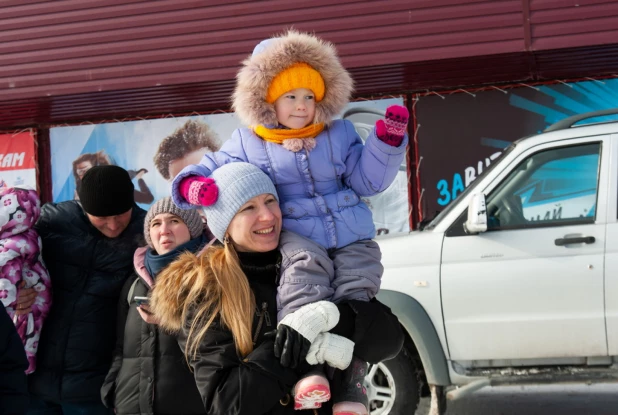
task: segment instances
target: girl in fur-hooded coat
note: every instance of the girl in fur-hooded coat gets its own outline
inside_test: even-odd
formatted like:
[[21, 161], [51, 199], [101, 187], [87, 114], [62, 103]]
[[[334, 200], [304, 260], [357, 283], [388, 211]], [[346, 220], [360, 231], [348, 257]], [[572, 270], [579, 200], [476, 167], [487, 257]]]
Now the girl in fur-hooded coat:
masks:
[[[0, 191], [0, 299], [14, 322], [18, 333], [24, 345], [29, 365], [26, 373], [33, 373], [36, 367], [36, 356], [39, 338], [43, 323], [51, 307], [51, 283], [49, 275], [41, 256], [41, 239], [33, 227], [40, 215], [41, 208], [39, 198], [36, 191], [30, 189], [14, 188], [5, 188]], [[26, 315], [16, 315], [17, 296], [22, 282], [25, 282], [24, 288], [34, 288], [38, 293], [32, 308], [32, 312]]]
[[[194, 205], [209, 206], [217, 200], [219, 190], [209, 177], [214, 170], [227, 163], [243, 161], [256, 165], [268, 175], [275, 185], [280, 199], [284, 231], [280, 248], [288, 266], [283, 269], [278, 295], [278, 316], [280, 324], [287, 325], [286, 317], [304, 305], [322, 300], [329, 300], [337, 303], [343, 300], [371, 300], [379, 289], [382, 269], [380, 249], [373, 240], [375, 229], [371, 213], [361, 198], [382, 192], [392, 183], [403, 160], [407, 143], [406, 131], [408, 116], [407, 110], [399, 106], [388, 107], [385, 120], [380, 120], [364, 144], [349, 121], [332, 119], [348, 104], [353, 87], [352, 79], [340, 63], [334, 45], [309, 34], [291, 31], [259, 43], [238, 74], [233, 106], [240, 119], [251, 127], [238, 129], [218, 152], [206, 154], [199, 165], [186, 166], [172, 182], [172, 195], [175, 203], [184, 208]], [[303, 127], [292, 128], [283, 121], [277, 105], [289, 92], [302, 90], [313, 93], [306, 98], [315, 101], [313, 116]], [[313, 267], [315, 256], [325, 265], [317, 270]], [[299, 245], [310, 248], [299, 254], [296, 249]]]

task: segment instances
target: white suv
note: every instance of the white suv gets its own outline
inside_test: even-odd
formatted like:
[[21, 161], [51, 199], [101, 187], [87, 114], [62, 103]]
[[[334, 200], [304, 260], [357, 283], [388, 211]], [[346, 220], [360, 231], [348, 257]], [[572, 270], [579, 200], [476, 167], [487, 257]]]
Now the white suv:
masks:
[[585, 114], [564, 120], [540, 134], [517, 141], [432, 222], [421, 231], [379, 238], [385, 270], [379, 299], [392, 308], [408, 335], [404, 351], [394, 359], [372, 367], [366, 382], [370, 394], [372, 414], [394, 414], [413, 413], [422, 394], [432, 393], [432, 414], [444, 413], [446, 402], [487, 385], [574, 382], [605, 382], [618, 380], [618, 369], [615, 364], [618, 354], [618, 121], [575, 127], [576, 122], [595, 117], [618, 113], [618, 109]]

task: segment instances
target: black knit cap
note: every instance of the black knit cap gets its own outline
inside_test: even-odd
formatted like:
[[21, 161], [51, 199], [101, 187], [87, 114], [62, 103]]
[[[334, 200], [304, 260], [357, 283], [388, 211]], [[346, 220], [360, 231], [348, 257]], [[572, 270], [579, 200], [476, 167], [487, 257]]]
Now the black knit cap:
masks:
[[94, 216], [103, 217], [119, 215], [126, 212], [134, 206], [134, 186], [127, 171], [119, 166], [111, 165], [104, 165], [90, 168], [83, 177], [79, 192], [79, 197], [84, 211]]

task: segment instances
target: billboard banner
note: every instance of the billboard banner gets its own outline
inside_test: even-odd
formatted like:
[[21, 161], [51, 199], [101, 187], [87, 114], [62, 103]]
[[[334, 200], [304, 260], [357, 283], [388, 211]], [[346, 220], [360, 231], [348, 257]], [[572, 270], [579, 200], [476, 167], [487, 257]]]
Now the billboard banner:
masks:
[[6, 133], [0, 134], [0, 187], [8, 187], [27, 186], [37, 190], [35, 146], [35, 137], [33, 131], [24, 131], [17, 133]]
[[423, 220], [429, 220], [450, 203], [489, 166], [499, 157], [504, 149], [517, 139], [539, 133], [552, 124], [569, 116], [592, 111], [618, 107], [618, 79], [607, 79], [533, 86], [525, 85], [507, 89], [494, 88], [478, 91], [447, 94], [432, 94], [419, 97], [415, 107], [419, 168], [419, 179], [420, 211]]
[[[232, 131], [242, 126], [233, 113], [219, 113], [207, 115], [156, 119], [57, 127], [50, 128], [53, 202], [78, 199], [78, 190], [83, 176], [88, 169], [96, 165], [115, 164], [127, 169], [134, 182], [136, 203], [146, 209], [155, 201], [170, 194], [170, 182], [179, 171], [187, 165], [199, 162], [204, 153], [218, 150], [224, 141], [231, 137]], [[408, 188], [405, 164], [392, 187], [380, 195], [365, 199], [373, 212], [377, 228], [383, 233], [409, 231]], [[365, 138], [377, 119], [382, 118], [387, 107], [396, 103], [403, 105], [403, 98], [388, 99], [350, 103], [341, 116], [353, 122], [361, 138]]]

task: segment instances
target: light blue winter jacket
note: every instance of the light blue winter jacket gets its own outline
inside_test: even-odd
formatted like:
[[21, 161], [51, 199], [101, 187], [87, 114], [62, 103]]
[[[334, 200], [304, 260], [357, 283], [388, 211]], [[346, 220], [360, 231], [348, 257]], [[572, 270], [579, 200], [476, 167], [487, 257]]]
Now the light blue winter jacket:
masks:
[[375, 128], [364, 145], [350, 121], [336, 120], [316, 137], [316, 147], [307, 154], [304, 149], [296, 153], [289, 151], [281, 145], [262, 140], [252, 130], [245, 128], [235, 130], [230, 140], [226, 141], [218, 152], [205, 154], [200, 164], [187, 166], [174, 178], [172, 185], [172, 196], [175, 203], [182, 208], [191, 208], [190, 204], [179, 194], [179, 183], [183, 178], [192, 175], [208, 177], [214, 169], [226, 163], [244, 161], [256, 165], [269, 175], [277, 189], [283, 216], [283, 228], [311, 239], [327, 249], [340, 248], [360, 240], [374, 238], [375, 232], [371, 211], [359, 197], [371, 196], [384, 191], [393, 181], [403, 160], [408, 139], [406, 135], [400, 147], [393, 147], [376, 138]]

